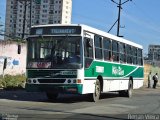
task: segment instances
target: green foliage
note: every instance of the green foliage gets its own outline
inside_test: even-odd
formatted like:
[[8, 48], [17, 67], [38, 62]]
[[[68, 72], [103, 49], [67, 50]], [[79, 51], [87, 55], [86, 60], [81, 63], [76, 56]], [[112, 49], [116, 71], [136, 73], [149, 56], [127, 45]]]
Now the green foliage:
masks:
[[14, 75], [16, 76], [8, 75], [3, 76], [5, 77], [0, 76], [0, 88], [9, 89], [24, 88], [25, 81], [26, 79], [25, 75]]

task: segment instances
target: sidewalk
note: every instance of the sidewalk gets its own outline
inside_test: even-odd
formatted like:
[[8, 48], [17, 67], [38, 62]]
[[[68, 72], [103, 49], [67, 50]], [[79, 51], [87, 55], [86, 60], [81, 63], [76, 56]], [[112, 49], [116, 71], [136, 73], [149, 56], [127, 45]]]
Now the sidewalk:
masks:
[[[153, 89], [155, 88], [148, 88], [148, 86], [149, 85], [145, 84], [141, 87], [144, 88]], [[160, 89], [160, 83], [158, 83], [156, 87], [156, 89]]]

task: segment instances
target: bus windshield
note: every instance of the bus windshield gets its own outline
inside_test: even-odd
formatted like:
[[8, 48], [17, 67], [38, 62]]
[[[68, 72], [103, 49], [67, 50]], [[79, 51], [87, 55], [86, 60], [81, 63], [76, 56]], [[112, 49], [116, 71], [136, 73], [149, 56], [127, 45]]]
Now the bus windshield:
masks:
[[28, 51], [27, 64], [27, 68], [41, 68], [60, 69], [80, 69], [82, 66], [82, 41], [80, 36], [76, 37], [70, 36], [58, 36], [60, 37], [54, 36], [50, 37], [40, 36], [42, 37], [37, 37], [29, 38], [28, 41]]

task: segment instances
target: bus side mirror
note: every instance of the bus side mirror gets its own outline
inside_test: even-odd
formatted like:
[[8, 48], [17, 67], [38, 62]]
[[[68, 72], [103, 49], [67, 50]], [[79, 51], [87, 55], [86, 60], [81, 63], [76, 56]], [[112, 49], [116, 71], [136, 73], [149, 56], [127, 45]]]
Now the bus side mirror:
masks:
[[18, 44], [18, 54], [21, 54], [21, 45]]
[[4, 61], [3, 70], [6, 69], [7, 65], [7, 58], [4, 58]]

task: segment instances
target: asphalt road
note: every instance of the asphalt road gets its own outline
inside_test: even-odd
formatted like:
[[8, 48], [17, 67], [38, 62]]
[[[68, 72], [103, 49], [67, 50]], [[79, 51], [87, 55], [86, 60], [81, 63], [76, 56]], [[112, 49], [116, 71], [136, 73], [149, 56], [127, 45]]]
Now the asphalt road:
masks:
[[76, 119], [80, 120], [84, 119], [85, 120], [99, 120], [97, 119], [104, 120], [102, 119], [108, 120], [106, 119], [112, 120], [135, 119], [140, 120], [138, 119], [159, 120], [160, 118], [160, 88], [155, 89], [143, 87], [143, 88], [136, 90], [133, 91], [133, 97], [131, 98], [119, 97], [120, 96], [116, 93], [111, 93], [103, 94], [101, 98], [101, 100], [96, 103], [88, 101], [88, 97], [85, 95], [67, 95], [61, 94], [56, 101], [52, 102], [48, 101], [44, 93], [29, 93], [22, 90], [16, 91], [8, 91], [0, 90], [0, 118], [4, 120], [40, 120], [56, 120], [63, 119], [72, 120]]

